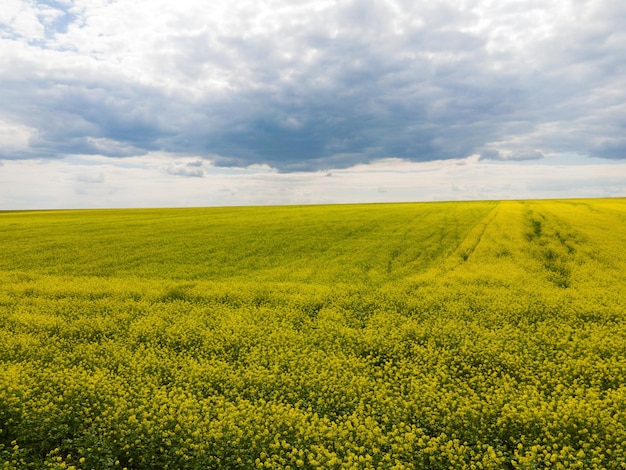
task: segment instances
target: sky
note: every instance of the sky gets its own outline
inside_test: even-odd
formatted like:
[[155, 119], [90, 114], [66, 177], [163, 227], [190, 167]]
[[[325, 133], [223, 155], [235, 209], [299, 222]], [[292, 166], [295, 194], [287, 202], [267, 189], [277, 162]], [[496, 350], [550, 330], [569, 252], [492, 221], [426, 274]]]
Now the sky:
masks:
[[611, 0], [216, 0], [4, 0], [0, 13], [0, 210], [108, 207], [159, 207], [581, 197], [626, 197], [626, 2]]

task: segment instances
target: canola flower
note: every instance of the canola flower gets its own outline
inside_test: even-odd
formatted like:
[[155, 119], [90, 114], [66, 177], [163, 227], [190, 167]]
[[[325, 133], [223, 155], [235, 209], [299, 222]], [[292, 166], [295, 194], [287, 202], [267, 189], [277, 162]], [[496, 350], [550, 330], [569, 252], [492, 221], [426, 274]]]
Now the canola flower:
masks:
[[626, 257], [626, 202], [618, 200], [524, 201], [200, 209], [24, 212], [0, 213], [0, 445], [0, 468], [106, 469], [315, 468], [461, 469], [626, 468]]

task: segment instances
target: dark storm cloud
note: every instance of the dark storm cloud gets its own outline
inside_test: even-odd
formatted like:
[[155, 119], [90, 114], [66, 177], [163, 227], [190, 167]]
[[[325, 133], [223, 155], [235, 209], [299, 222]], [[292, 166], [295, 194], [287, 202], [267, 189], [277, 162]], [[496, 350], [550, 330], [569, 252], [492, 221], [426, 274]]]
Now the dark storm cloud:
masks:
[[[13, 36], [2, 41], [4, 49], [20, 43], [20, 52], [7, 54], [2, 61], [0, 104], [4, 119], [36, 130], [27, 149], [13, 151], [13, 158], [93, 154], [124, 158], [159, 151], [203, 157], [223, 166], [266, 164], [283, 171], [341, 168], [392, 156], [414, 161], [461, 158], [478, 152], [483, 159], [518, 160], [538, 159], [549, 153], [570, 152], [605, 158], [626, 158], [623, 138], [626, 101], [625, 6], [609, 2], [557, 2], [550, 6], [531, 2], [521, 10], [512, 3], [490, 7], [477, 0], [462, 7], [453, 2], [348, 1], [331, 4], [273, 2], [268, 11], [261, 12], [261, 3], [221, 13], [221, 20], [233, 23], [225, 27], [207, 13], [198, 20], [202, 8], [197, 1], [184, 3], [179, 10], [152, 8], [155, 15], [163, 14], [165, 29], [141, 47], [149, 33], [142, 35], [141, 20], [111, 10], [108, 26], [100, 26], [109, 6], [101, 6], [100, 17], [76, 0], [71, 8], [59, 2], [48, 1], [46, 7], [57, 12], [46, 15], [41, 47], [23, 45], [26, 35], [16, 21], [4, 24]], [[170, 173], [198, 177], [193, 168], [173, 165]], [[84, 48], [75, 38], [86, 38], [94, 43]], [[125, 29], [111, 30], [119, 19]]]

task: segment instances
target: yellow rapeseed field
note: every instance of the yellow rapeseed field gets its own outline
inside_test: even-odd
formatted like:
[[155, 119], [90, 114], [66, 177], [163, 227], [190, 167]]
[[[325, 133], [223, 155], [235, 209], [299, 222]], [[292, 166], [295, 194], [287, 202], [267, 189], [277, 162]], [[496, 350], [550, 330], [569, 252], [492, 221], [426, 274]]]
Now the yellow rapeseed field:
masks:
[[261, 469], [377, 469], [626, 469], [626, 199], [602, 200], [509, 201], [235, 208], [18, 212], [0, 212], [0, 469]]

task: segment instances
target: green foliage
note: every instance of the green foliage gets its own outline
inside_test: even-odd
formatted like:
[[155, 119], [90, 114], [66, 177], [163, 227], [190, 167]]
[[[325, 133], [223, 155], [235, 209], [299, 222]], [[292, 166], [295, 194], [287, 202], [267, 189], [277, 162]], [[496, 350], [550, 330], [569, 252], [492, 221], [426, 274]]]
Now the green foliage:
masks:
[[571, 468], [626, 469], [626, 258], [626, 205], [623, 200], [570, 200], [200, 209], [29, 212], [0, 213], [0, 468], [149, 469], [271, 468], [508, 469]]

